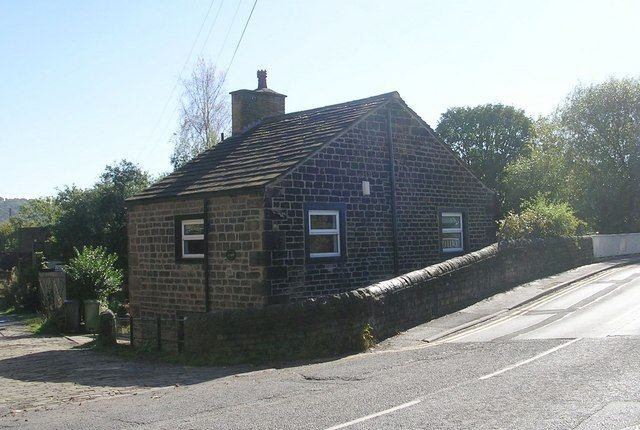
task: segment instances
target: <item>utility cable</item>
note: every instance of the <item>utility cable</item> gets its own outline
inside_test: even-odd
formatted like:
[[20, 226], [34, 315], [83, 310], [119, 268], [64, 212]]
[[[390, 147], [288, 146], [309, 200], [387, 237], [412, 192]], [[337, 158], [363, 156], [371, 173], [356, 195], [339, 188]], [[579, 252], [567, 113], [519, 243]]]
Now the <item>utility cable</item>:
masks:
[[224, 0], [222, 0], [214, 18], [211, 24], [208, 32], [199, 54], [200, 58], [201, 57], [203, 53], [214, 28], [223, 5], [224, 5]]
[[151, 140], [164, 115], [169, 104], [172, 99], [176, 89], [186, 68], [190, 61], [194, 49], [201, 35], [209, 15], [216, 0], [211, 0], [210, 4], [196, 36], [192, 44], [186, 59], [181, 69], [178, 77], [172, 88], [168, 97], [165, 102], [160, 114], [142, 148], [141, 148], [142, 152], [150, 139]]
[[259, 0], [255, 0], [253, 4], [252, 8], [245, 24], [239, 39], [234, 51], [228, 67], [224, 74], [223, 83], [232, 65], [238, 50], [245, 34], [247, 28], [252, 16], [258, 1]]
[[239, 0], [230, 24], [228, 28], [224, 39], [220, 49], [214, 63], [217, 66], [219, 60], [222, 53], [223, 52], [225, 47], [232, 28], [234, 24], [239, 10], [243, 0]]

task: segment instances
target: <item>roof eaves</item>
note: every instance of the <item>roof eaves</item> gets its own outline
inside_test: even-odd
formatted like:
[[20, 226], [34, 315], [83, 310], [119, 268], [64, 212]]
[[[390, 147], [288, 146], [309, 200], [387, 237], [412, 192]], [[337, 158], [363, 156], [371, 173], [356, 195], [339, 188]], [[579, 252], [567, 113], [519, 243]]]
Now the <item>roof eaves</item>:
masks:
[[181, 201], [208, 198], [222, 196], [234, 196], [242, 194], [262, 193], [264, 188], [264, 184], [253, 185], [214, 191], [207, 191], [187, 192], [171, 195], [134, 196], [125, 200], [126, 207], [130, 207], [150, 203], [159, 203], [176, 200]]

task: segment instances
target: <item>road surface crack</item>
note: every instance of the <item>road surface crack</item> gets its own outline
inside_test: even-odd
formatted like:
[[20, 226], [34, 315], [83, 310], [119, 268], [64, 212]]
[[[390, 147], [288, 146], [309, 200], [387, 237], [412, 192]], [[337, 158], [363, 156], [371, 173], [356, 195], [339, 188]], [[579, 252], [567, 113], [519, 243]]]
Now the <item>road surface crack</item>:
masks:
[[310, 381], [333, 382], [331, 381], [347, 382], [362, 381], [367, 379], [366, 377], [358, 376], [321, 376], [309, 375], [299, 374], [305, 380]]

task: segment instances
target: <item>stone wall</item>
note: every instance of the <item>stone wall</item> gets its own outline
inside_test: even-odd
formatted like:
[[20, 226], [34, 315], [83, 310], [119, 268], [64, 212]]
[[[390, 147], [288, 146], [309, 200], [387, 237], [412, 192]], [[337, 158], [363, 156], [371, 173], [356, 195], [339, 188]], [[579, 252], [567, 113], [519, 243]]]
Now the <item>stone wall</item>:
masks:
[[[134, 339], [154, 338], [157, 330], [155, 318], [162, 318], [162, 337], [175, 343], [176, 335], [176, 318], [188, 312], [204, 312], [206, 308], [205, 268], [204, 260], [184, 261], [177, 260], [175, 216], [204, 214], [205, 199], [135, 204], [128, 209], [129, 272], [130, 311], [134, 319]], [[210, 309], [239, 309], [263, 306], [265, 300], [264, 285], [264, 262], [262, 258], [262, 195], [240, 195], [208, 198], [209, 297]]]
[[[155, 318], [160, 317], [166, 321], [173, 321], [178, 313], [190, 311], [205, 311], [204, 269], [202, 264], [192, 263], [180, 263], [176, 261], [175, 232], [175, 217], [180, 215], [203, 214], [204, 200], [190, 200], [152, 203], [146, 203], [142, 205], [133, 205], [128, 208], [128, 242], [130, 311], [134, 319], [134, 340], [150, 339], [155, 329]], [[176, 338], [174, 323], [164, 328], [167, 337]]]
[[495, 239], [495, 228], [493, 200], [495, 195], [488, 189], [454, 156], [449, 148], [436, 140], [431, 131], [425, 127], [414, 114], [396, 103], [390, 107], [393, 134], [394, 156], [396, 163], [396, 193], [398, 217], [399, 255], [399, 272], [404, 273], [465, 253], [447, 254], [442, 253], [440, 222], [440, 213], [444, 211], [462, 212], [465, 230], [463, 235], [465, 252], [476, 250], [493, 243]]
[[478, 251], [363, 288], [344, 293], [294, 303], [270, 306], [260, 309], [189, 315], [185, 323], [185, 351], [217, 358], [239, 360], [267, 360], [318, 355], [327, 355], [359, 349], [363, 327], [370, 325], [376, 338], [380, 340], [437, 317], [456, 311], [498, 292], [504, 291], [517, 285], [591, 262], [593, 258], [592, 238], [566, 238], [557, 240], [523, 242], [489, 246]]
[[264, 283], [264, 264], [262, 250], [263, 199], [261, 195], [240, 195], [210, 198], [209, 205], [210, 230], [209, 235], [209, 269], [211, 309], [235, 309], [261, 307], [265, 304], [266, 298]]
[[[299, 300], [310, 297], [347, 291], [393, 276], [393, 220], [387, 110], [383, 109], [370, 116], [277, 181], [266, 188], [265, 207], [265, 249], [268, 254], [267, 282], [270, 298], [274, 303]], [[476, 250], [493, 242], [495, 238], [492, 205], [494, 194], [482, 185], [443, 144], [437, 141], [429, 129], [405, 108], [396, 103], [390, 107], [397, 201], [399, 274], [452, 257], [442, 253], [439, 215], [442, 210], [456, 210], [465, 213], [465, 252]], [[318, 263], [305, 260], [304, 205], [309, 203], [337, 203], [346, 205], [346, 257], [343, 261]], [[371, 195], [363, 195], [362, 181], [370, 182]]]
[[[370, 117], [343, 136], [321, 150], [273, 185], [267, 186], [265, 204], [265, 245], [270, 254], [270, 265], [267, 270], [270, 297], [284, 301], [346, 291], [393, 275], [392, 257], [393, 253], [391, 206], [391, 196], [384, 112]], [[322, 263], [307, 262], [305, 248], [304, 204], [310, 202], [346, 204], [346, 259], [340, 262]], [[366, 180], [370, 182], [371, 192], [370, 196], [362, 196], [362, 182]]]

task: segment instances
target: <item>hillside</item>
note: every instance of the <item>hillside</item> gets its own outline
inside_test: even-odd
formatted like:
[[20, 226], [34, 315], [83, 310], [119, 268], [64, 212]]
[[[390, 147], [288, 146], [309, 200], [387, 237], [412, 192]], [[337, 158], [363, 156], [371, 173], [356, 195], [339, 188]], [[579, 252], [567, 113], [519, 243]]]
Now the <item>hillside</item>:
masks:
[[20, 207], [22, 205], [28, 201], [28, 199], [13, 198], [7, 199], [0, 197], [0, 222], [4, 221], [4, 220], [8, 219], [11, 214], [15, 215]]

